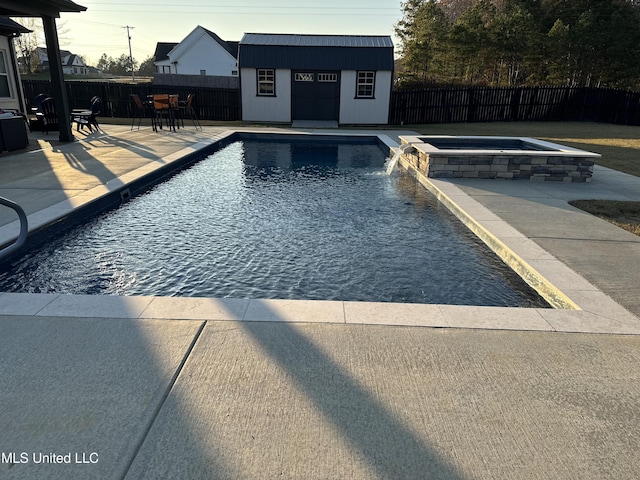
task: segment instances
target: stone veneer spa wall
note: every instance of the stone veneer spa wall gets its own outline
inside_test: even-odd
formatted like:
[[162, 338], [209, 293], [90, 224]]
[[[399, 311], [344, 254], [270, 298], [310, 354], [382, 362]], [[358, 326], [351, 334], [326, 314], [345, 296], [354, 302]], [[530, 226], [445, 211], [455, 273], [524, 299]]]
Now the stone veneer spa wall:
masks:
[[401, 141], [402, 159], [428, 177], [435, 178], [480, 178], [525, 179], [537, 181], [588, 182], [592, 179], [594, 160], [601, 155], [543, 141], [530, 138], [506, 137], [457, 137], [435, 136], [407, 137], [402, 136]]

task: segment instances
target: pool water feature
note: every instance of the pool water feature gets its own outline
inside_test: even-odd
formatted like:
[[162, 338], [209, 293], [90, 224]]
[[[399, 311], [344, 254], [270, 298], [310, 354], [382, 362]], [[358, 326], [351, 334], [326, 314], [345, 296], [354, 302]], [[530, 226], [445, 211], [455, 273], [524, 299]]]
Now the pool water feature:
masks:
[[401, 156], [405, 153], [408, 148], [411, 148], [411, 144], [403, 144], [396, 149], [392, 156], [387, 163], [386, 172], [389, 176], [393, 172]]
[[535, 307], [548, 305], [408, 174], [386, 176], [384, 166], [389, 157], [375, 142], [275, 141], [244, 139], [232, 143], [111, 212], [99, 216], [32, 251], [0, 270], [0, 291], [58, 293], [372, 301]]

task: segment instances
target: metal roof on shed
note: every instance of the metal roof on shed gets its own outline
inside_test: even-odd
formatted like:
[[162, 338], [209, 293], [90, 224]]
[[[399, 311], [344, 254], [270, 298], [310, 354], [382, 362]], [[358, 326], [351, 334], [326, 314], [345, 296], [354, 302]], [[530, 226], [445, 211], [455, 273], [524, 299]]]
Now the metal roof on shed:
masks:
[[285, 34], [264, 34], [246, 33], [239, 43], [239, 68], [279, 68], [325, 70], [393, 70], [393, 44], [390, 36], [324, 35]]
[[337, 35], [321, 35], [299, 34], [271, 34], [245, 33], [240, 43], [242, 45], [267, 45], [290, 46], [307, 46], [311, 47], [320, 46], [345, 47], [388, 47], [393, 48], [393, 44], [390, 36]]

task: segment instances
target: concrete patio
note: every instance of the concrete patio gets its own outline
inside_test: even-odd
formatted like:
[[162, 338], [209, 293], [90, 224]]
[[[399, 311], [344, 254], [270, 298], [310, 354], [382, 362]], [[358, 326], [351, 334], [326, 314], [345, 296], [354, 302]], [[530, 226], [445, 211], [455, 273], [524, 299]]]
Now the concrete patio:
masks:
[[[598, 167], [589, 184], [546, 184], [487, 180], [455, 181], [427, 180], [430, 189], [466, 223], [517, 268], [525, 268], [565, 309], [530, 309], [334, 302], [0, 293], [0, 478], [247, 478], [432, 478], [455, 479], [535, 478], [636, 479], [640, 456], [640, 309], [635, 284], [640, 276], [640, 238], [567, 205], [568, 200], [582, 198], [640, 199], [640, 179]], [[78, 135], [78, 141], [0, 157], [0, 193], [25, 207], [32, 228], [39, 228], [155, 170], [231, 133], [226, 127], [184, 128], [174, 134], [107, 124], [100, 133]], [[17, 235], [17, 221], [9, 209], [0, 209], [0, 244]], [[373, 131], [392, 142], [407, 131]], [[262, 128], [266, 131], [315, 132], [308, 129]], [[368, 133], [332, 129], [330, 133]]]

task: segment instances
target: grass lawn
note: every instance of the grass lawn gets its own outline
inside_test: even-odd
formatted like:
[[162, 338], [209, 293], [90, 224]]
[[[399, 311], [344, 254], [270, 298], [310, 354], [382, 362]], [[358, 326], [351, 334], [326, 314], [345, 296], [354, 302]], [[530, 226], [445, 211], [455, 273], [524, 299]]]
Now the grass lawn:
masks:
[[573, 206], [606, 220], [636, 235], [640, 236], [640, 202], [604, 200], [578, 200], [569, 202]]
[[[595, 161], [600, 165], [640, 177], [640, 127], [595, 123], [571, 122], [513, 122], [511, 123], [443, 124], [403, 126], [426, 135], [484, 135], [533, 137], [601, 154], [601, 157]], [[571, 204], [640, 236], [640, 202], [626, 202], [595, 200], [579, 200]]]

